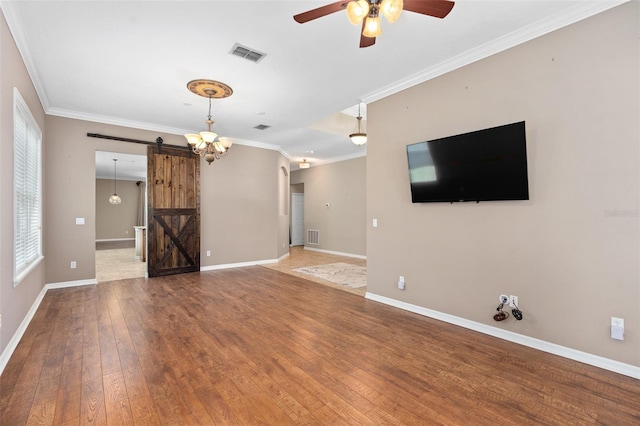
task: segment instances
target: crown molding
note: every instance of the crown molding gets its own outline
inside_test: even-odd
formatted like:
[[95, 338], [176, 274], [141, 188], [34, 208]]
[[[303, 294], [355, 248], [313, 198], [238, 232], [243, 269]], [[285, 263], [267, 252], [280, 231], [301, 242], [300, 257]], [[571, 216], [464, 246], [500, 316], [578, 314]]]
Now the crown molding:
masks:
[[[364, 157], [366, 156], [366, 149], [360, 152], [339, 157], [337, 157], [322, 161], [315, 161], [311, 163], [311, 167], [316, 167], [330, 164], [348, 160]], [[291, 157], [290, 160], [292, 162], [291, 171], [304, 170], [299, 168], [298, 163], [300, 161], [294, 161]]]
[[524, 27], [475, 48], [469, 50], [427, 69], [421, 71], [380, 89], [365, 95], [361, 98], [364, 103], [371, 103], [437, 77], [526, 42], [559, 29], [570, 25], [625, 3], [631, 0], [595, 0], [583, 2], [542, 21]]
[[37, 94], [45, 114], [50, 108], [50, 103], [45, 90], [41, 82], [42, 80], [39, 75], [27, 48], [26, 40], [22, 28], [18, 23], [16, 12], [12, 6], [13, 2], [1, 0], [0, 7], [4, 16], [19, 52], [25, 65], [28, 74]]
[[156, 124], [130, 120], [81, 112], [57, 108], [51, 108], [45, 112], [49, 115], [92, 122], [145, 130], [169, 134], [183, 135], [192, 131], [171, 127], [161, 126]]

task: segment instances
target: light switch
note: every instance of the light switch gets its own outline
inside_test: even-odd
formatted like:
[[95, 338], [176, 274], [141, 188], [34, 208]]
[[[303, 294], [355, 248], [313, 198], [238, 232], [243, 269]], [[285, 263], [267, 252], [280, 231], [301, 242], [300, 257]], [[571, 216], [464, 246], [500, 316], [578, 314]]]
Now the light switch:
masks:
[[76, 225], [84, 225], [85, 223], [85, 218], [81, 217], [78, 217], [74, 220], [76, 220]]
[[377, 219], [374, 218], [372, 221], [372, 225], [374, 228], [378, 227], [378, 223]]

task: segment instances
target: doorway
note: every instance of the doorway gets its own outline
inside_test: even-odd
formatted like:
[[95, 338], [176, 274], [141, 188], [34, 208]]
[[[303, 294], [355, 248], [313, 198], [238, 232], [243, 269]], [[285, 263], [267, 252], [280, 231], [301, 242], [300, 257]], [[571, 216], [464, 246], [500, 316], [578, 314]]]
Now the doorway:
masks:
[[[146, 241], [141, 240], [136, 247], [136, 234], [146, 226], [146, 156], [102, 151], [96, 151], [95, 160], [96, 171], [95, 226], [96, 240], [95, 251], [96, 281], [101, 282], [121, 279], [145, 277], [147, 269], [146, 260], [140, 256], [140, 243], [146, 248]], [[108, 201], [115, 192], [121, 198], [121, 204], [112, 204]]]
[[304, 246], [304, 193], [292, 193], [291, 196], [292, 201], [291, 204], [291, 246]]

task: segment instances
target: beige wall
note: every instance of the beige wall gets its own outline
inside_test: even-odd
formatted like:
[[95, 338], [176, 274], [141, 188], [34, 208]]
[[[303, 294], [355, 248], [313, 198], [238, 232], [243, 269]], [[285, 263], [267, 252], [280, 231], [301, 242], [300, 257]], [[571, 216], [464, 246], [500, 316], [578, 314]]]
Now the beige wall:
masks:
[[[151, 141], [161, 136], [167, 145], [185, 145], [184, 137], [85, 121], [47, 116], [47, 136], [50, 149], [45, 163], [47, 168], [45, 190], [50, 195], [47, 202], [46, 237], [51, 246], [50, 255], [46, 257], [46, 283], [53, 283], [93, 279], [95, 275], [96, 204], [95, 163], [95, 151], [107, 151], [146, 155], [146, 145], [91, 138], [86, 137], [87, 132]], [[209, 165], [202, 159], [201, 168], [201, 267], [273, 259], [279, 257], [278, 242], [289, 237], [279, 235], [278, 219], [277, 178], [283, 156], [275, 151], [235, 145], [226, 157]], [[75, 225], [75, 217], [84, 217], [86, 225]], [[70, 260], [77, 262], [77, 269], [69, 269]], [[67, 197], [70, 188], [74, 188], [75, 197]], [[207, 249], [212, 251], [211, 257], [206, 256]], [[68, 243], [60, 245], [60, 240]]]
[[[606, 12], [389, 97], [368, 105], [367, 218], [379, 220], [379, 228], [367, 227], [368, 292], [387, 297], [633, 365], [640, 365], [639, 180], [639, 2], [631, 2]], [[411, 204], [405, 148], [408, 144], [522, 120], [526, 120], [530, 193], [530, 201]], [[497, 322], [492, 320], [501, 293], [518, 295], [525, 320]], [[625, 342], [609, 338], [610, 316], [624, 317], [626, 326]], [[406, 277], [406, 291], [398, 290], [396, 284], [399, 275]]]
[[[288, 247], [282, 248], [281, 241], [288, 241], [288, 227], [282, 230], [280, 224], [278, 186], [280, 167], [286, 159], [277, 151], [234, 145], [225, 158], [208, 165], [204, 161], [201, 166], [201, 267], [276, 259], [287, 251]], [[207, 250], [211, 250], [211, 257], [206, 256]]]
[[291, 193], [304, 193], [304, 185], [303, 183], [299, 183], [297, 184], [292, 184], [291, 187]]
[[[44, 135], [45, 131], [45, 115], [36, 92], [3, 16], [0, 12], [0, 185], [0, 314], [2, 318], [2, 327], [0, 331], [0, 353], [2, 353], [44, 286], [44, 262], [40, 263], [15, 289], [13, 286], [13, 145], [14, 136], [13, 127], [13, 87], [17, 88], [26, 103]], [[43, 157], [47, 156], [47, 139], [43, 136]], [[48, 212], [45, 205], [44, 214]], [[43, 197], [48, 197], [45, 191]]]
[[[167, 144], [177, 144], [181, 141], [176, 135], [159, 135], [158, 133], [84, 121], [51, 116], [46, 116], [48, 152], [45, 162], [46, 169], [45, 180], [46, 205], [48, 213], [45, 218], [46, 255], [46, 283], [55, 283], [95, 279], [96, 202], [95, 151], [106, 151], [145, 155], [147, 147], [143, 145], [86, 137], [87, 132], [152, 141], [161, 136]], [[85, 225], [76, 225], [74, 220], [78, 217], [85, 218]], [[69, 269], [70, 261], [77, 261], [77, 269]]]
[[[320, 233], [320, 245], [309, 247], [353, 255], [366, 256], [366, 176], [367, 162], [365, 156], [355, 159], [293, 171], [291, 178], [291, 184], [304, 184], [305, 203], [304, 210], [305, 236], [307, 229], [318, 229]], [[326, 203], [331, 204], [327, 209]]]
[[112, 205], [108, 201], [114, 190], [114, 183], [112, 179], [96, 179], [95, 201], [96, 203], [96, 240], [135, 239], [134, 228], [137, 221], [139, 197], [139, 189], [135, 181], [121, 180], [117, 180], [117, 192], [122, 201], [120, 205]]

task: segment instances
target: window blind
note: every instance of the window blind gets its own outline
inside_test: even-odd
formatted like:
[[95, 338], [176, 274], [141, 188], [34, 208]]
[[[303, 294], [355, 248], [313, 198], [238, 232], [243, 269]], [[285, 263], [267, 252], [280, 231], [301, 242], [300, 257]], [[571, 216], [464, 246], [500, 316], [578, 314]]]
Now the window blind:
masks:
[[42, 258], [42, 175], [41, 152], [42, 134], [29, 109], [17, 89], [14, 88], [14, 251], [15, 255], [14, 268], [14, 285], [18, 284]]

